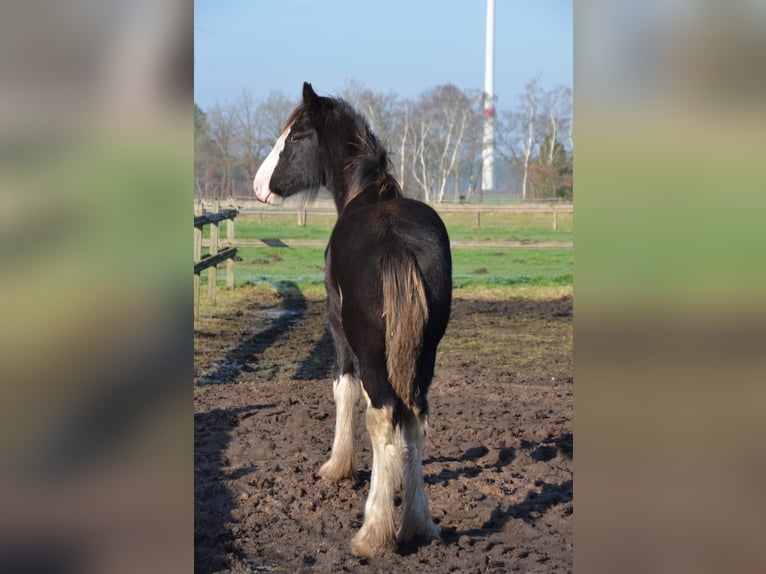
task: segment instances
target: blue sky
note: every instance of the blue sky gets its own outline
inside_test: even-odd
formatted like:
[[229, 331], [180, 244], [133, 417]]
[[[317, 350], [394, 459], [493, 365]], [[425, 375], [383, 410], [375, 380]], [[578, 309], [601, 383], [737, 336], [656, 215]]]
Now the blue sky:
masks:
[[[351, 78], [376, 91], [394, 92], [403, 97], [416, 97], [425, 90], [450, 81], [462, 89], [483, 89], [486, 0], [195, 0], [195, 101], [205, 110], [215, 103], [234, 100], [247, 88], [258, 101], [275, 89], [297, 99], [304, 80], [310, 81], [319, 93], [337, 95]], [[495, 89], [498, 109], [514, 108], [525, 85], [539, 72], [543, 88], [573, 84], [573, 0], [495, 0]]]

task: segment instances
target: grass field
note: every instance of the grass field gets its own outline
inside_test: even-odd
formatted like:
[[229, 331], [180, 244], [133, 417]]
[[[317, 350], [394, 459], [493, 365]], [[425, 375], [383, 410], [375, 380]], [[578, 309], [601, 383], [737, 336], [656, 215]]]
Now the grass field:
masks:
[[[558, 230], [552, 230], [552, 214], [529, 214], [483, 213], [481, 217], [481, 226], [477, 228], [475, 214], [471, 211], [464, 213], [444, 213], [442, 217], [453, 241], [492, 241], [497, 240], [520, 241], [573, 241], [573, 213], [559, 213], [558, 218]], [[242, 214], [236, 218], [236, 238], [251, 239], [276, 238], [287, 240], [293, 239], [328, 240], [336, 219], [336, 215], [308, 215], [306, 227], [298, 227], [296, 214], [265, 215], [261, 224], [257, 215]], [[205, 226], [202, 236], [207, 237], [209, 233], [209, 226]]]
[[[505, 291], [523, 288], [550, 288], [571, 290], [573, 279], [573, 249], [481, 249], [457, 249], [453, 250], [453, 282], [456, 290], [480, 291], [488, 289]], [[274, 285], [279, 282], [291, 282], [304, 291], [324, 292], [324, 248], [263, 247], [240, 247], [238, 253], [242, 260], [235, 263], [235, 285], [252, 284]], [[532, 243], [543, 241], [573, 241], [573, 214], [559, 214], [558, 230], [553, 231], [551, 214], [481, 214], [481, 227], [477, 227], [474, 213], [447, 213], [443, 217], [452, 241], [484, 242], [495, 241], [519, 241]], [[309, 215], [305, 227], [298, 227], [296, 215], [267, 215], [259, 222], [258, 216], [242, 215], [236, 219], [236, 237], [252, 239], [280, 239], [287, 240], [306, 239], [327, 241], [335, 221], [335, 215]], [[205, 282], [208, 275], [203, 272], [201, 279]], [[223, 280], [225, 274], [219, 273], [219, 281]]]

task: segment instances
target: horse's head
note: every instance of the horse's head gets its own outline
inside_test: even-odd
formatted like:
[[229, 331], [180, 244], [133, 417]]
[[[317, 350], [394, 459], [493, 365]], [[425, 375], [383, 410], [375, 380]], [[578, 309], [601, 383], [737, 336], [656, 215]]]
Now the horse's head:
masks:
[[303, 82], [303, 100], [290, 116], [282, 133], [273, 148], [257, 171], [253, 186], [257, 199], [265, 203], [278, 204], [282, 199], [304, 191], [314, 192], [325, 183], [326, 175], [320, 158], [319, 143], [319, 136], [316, 126], [321, 124], [320, 118], [332, 101], [328, 98], [320, 98], [309, 83]]

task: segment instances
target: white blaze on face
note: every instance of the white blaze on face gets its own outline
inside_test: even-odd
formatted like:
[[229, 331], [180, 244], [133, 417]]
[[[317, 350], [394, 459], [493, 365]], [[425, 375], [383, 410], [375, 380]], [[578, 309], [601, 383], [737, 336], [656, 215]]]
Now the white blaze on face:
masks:
[[284, 148], [286, 140], [289, 134], [291, 126], [288, 126], [279, 137], [274, 147], [259, 168], [255, 176], [253, 186], [255, 194], [258, 200], [265, 203], [278, 203], [279, 198], [272, 194], [270, 187], [270, 181], [274, 171], [278, 163], [280, 155]]

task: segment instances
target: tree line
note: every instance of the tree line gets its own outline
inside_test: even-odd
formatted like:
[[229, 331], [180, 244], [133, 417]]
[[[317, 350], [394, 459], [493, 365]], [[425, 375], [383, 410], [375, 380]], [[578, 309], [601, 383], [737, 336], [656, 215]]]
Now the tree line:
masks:
[[[486, 196], [480, 187], [483, 119], [483, 93], [475, 90], [462, 90], [451, 84], [435, 86], [413, 99], [400, 98], [395, 92], [376, 92], [350, 80], [340, 95], [366, 117], [372, 130], [387, 147], [398, 179], [407, 195], [429, 202], [458, 201], [482, 201]], [[491, 191], [496, 197], [515, 197], [522, 200], [558, 199], [573, 200], [573, 181], [572, 90], [564, 85], [544, 91], [538, 77], [531, 80], [512, 108], [499, 110], [495, 118], [495, 189]], [[263, 101], [256, 101], [247, 90], [236, 99], [204, 110], [195, 103], [195, 196], [202, 198], [248, 197], [256, 171], [282, 131], [284, 122], [299, 101], [274, 90]]]

